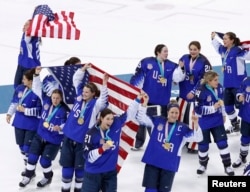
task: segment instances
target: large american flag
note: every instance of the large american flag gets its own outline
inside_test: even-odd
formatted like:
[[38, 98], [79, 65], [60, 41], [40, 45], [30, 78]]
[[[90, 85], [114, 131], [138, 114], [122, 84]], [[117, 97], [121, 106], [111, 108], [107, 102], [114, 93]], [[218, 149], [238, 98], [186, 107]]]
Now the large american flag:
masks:
[[53, 38], [57, 38], [75, 40], [79, 40], [80, 36], [80, 30], [76, 28], [76, 26], [73, 20], [74, 16], [74, 12], [70, 12], [62, 11], [58, 13], [54, 13], [48, 5], [40, 5], [35, 8], [31, 22], [31, 23], [27, 31], [27, 36], [46, 37]]
[[[109, 100], [108, 98], [109, 103], [109, 107], [114, 113], [119, 114], [123, 113], [127, 109], [129, 104], [136, 98], [139, 92], [139, 89], [109, 74], [108, 86]], [[76, 95], [75, 90], [72, 83], [72, 77], [75, 72], [78, 68], [82, 67], [81, 63], [80, 65], [58, 66], [52, 67], [48, 67], [49, 72], [53, 75], [56, 80], [60, 83], [63, 88], [63, 90], [66, 102], [69, 101], [71, 105]], [[134, 139], [138, 129], [138, 125], [136, 121], [131, 121], [126, 123], [122, 130], [121, 138], [120, 143], [119, 154], [117, 166], [117, 170], [120, 171], [121, 167], [129, 152], [134, 143]], [[87, 83], [89, 81], [94, 82], [99, 88], [102, 84], [103, 75], [107, 72], [100, 69], [92, 64], [92, 67], [88, 69], [88, 73], [85, 76], [84, 83]]]

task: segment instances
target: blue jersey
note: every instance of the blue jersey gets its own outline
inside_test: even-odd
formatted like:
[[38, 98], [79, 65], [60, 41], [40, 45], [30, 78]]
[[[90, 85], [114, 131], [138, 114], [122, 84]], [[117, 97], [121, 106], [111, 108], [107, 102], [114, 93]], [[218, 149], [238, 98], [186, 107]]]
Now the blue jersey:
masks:
[[[166, 119], [161, 117], [152, 118], [153, 126], [153, 130], [151, 134], [150, 139], [142, 159], [142, 162], [151, 165], [158, 167], [162, 169], [177, 172], [180, 164], [181, 154], [182, 148], [188, 140], [189, 137], [190, 139], [189, 141], [193, 141], [196, 139], [191, 139], [194, 134], [193, 135], [194, 131], [185, 124], [180, 122], [176, 122], [176, 124], [171, 123], [167, 123]], [[169, 150], [165, 149], [163, 145], [164, 145], [164, 140], [166, 137], [166, 131], [169, 134], [173, 126], [175, 126], [173, 132], [172, 136], [169, 141], [170, 145], [171, 146]], [[201, 130], [200, 133], [201, 136]]]
[[[61, 129], [63, 129], [63, 127], [66, 121], [68, 112], [69, 112], [69, 108], [64, 104], [62, 102], [58, 108], [52, 105], [51, 100], [52, 99], [45, 99], [43, 103], [43, 108], [41, 118], [37, 132], [38, 135], [45, 140], [53, 144], [58, 145], [60, 144], [63, 138], [63, 132], [61, 131], [55, 131], [53, 130], [54, 126], [60, 126]], [[44, 122], [48, 120], [48, 117], [50, 117], [49, 123], [49, 127], [44, 127]], [[51, 117], [49, 116], [52, 114], [53, 114]], [[55, 109], [55, 113], [54, 111]]]
[[19, 57], [18, 55], [18, 65], [21, 65], [22, 67], [30, 69], [39, 66], [41, 66], [40, 59], [40, 51], [39, 47], [40, 41], [40, 37], [29, 37], [24, 34], [26, 33], [23, 33], [21, 41]]
[[[17, 128], [34, 131], [36, 131], [38, 126], [40, 113], [41, 113], [41, 101], [40, 99], [33, 91], [22, 84], [15, 89], [15, 90], [11, 103], [11, 105], [8, 111], [8, 114], [12, 114], [11, 115], [15, 113], [15, 117], [14, 117], [12, 125]], [[18, 106], [19, 105], [23, 105], [21, 106], [25, 107], [25, 112], [20, 112], [16, 110]]]
[[[84, 139], [84, 137], [89, 128], [89, 124], [92, 116], [92, 113], [94, 113], [93, 109], [94, 109], [97, 99], [93, 99], [87, 103], [88, 107], [87, 105], [84, 116], [84, 122], [83, 124], [79, 124], [78, 121], [82, 108], [83, 105], [83, 109], [86, 104], [83, 99], [79, 97], [77, 97], [81, 99], [77, 99], [71, 111], [65, 124], [63, 132], [64, 132], [64, 135], [73, 140], [78, 142], [79, 143], [83, 143]], [[97, 118], [97, 112], [95, 115], [95, 118]]]
[[[115, 170], [117, 165], [119, 149], [120, 139], [122, 128], [126, 122], [132, 119], [133, 119], [136, 114], [138, 107], [139, 103], [135, 101], [133, 101], [129, 107], [127, 111], [120, 116], [115, 116], [114, 119], [113, 123], [110, 127], [109, 130], [102, 131], [98, 125], [96, 125], [87, 132], [85, 138], [84, 153], [85, 159], [86, 157], [85, 166], [85, 171], [91, 173], [102, 173], [110, 171]], [[101, 148], [103, 143], [106, 141], [105, 138], [102, 137], [106, 135], [113, 141], [113, 145], [110, 149], [105, 151], [101, 154], [98, 153], [99, 148]]]
[[162, 77], [158, 63], [156, 57], [149, 57], [142, 59], [136, 69], [136, 73], [132, 76], [129, 83], [144, 90], [149, 96], [149, 103], [155, 105], [167, 105], [169, 102], [171, 95], [171, 91], [172, 85], [174, 78], [178, 76], [178, 75], [173, 76], [174, 71], [177, 69], [178, 65], [175, 63], [169, 60], [165, 60], [164, 63], [164, 77], [166, 80], [165, 84], [160, 82], [160, 78]]
[[207, 129], [214, 128], [220, 126], [224, 124], [223, 117], [224, 115], [225, 117], [225, 111], [224, 107], [219, 108], [215, 109], [213, 105], [220, 100], [222, 100], [223, 96], [223, 87], [219, 84], [217, 88], [212, 91], [208, 88], [206, 84], [204, 84], [197, 88], [195, 95], [196, 95], [195, 109], [195, 113], [200, 116], [199, 117], [199, 124], [202, 129]]
[[[92, 127], [94, 126], [98, 113], [107, 106], [108, 100], [108, 91], [107, 86], [102, 86], [100, 89], [100, 95], [98, 99], [94, 98], [87, 102], [83, 100], [82, 91], [84, 86], [83, 81], [85, 74], [85, 72], [80, 69], [78, 69], [75, 73], [73, 77], [73, 82], [75, 89], [77, 92], [77, 96], [75, 100], [75, 102], [71, 110], [63, 130], [65, 136], [76, 142], [81, 143], [83, 143], [86, 132]], [[84, 115], [83, 117], [84, 123], [80, 125], [78, 121], [81, 116], [81, 111], [84, 111]]]
[[242, 119], [243, 120], [249, 123], [250, 123], [250, 77], [246, 77], [248, 78], [245, 78], [241, 84], [241, 85], [238, 91], [237, 92], [236, 97], [238, 98], [239, 95], [243, 95], [245, 99], [244, 100], [241, 105], [239, 109], [239, 115]]
[[222, 68], [224, 76], [223, 80], [223, 84], [224, 88], [239, 88], [240, 85], [243, 80], [247, 75], [246, 68], [245, 60], [250, 59], [250, 52], [246, 50], [239, 48], [241, 47], [235, 46], [231, 47], [229, 52], [227, 52], [227, 47], [224, 47], [215, 37], [212, 41], [212, 43], [216, 51], [220, 54], [222, 61]]
[[[193, 99], [189, 99], [186, 97], [188, 93], [192, 91], [200, 79], [203, 78], [204, 73], [212, 69], [212, 67], [210, 63], [206, 57], [201, 54], [193, 61], [191, 59], [191, 55], [189, 54], [184, 54], [180, 59], [184, 64], [184, 66], [186, 74], [184, 81], [179, 82], [179, 91], [180, 89], [179, 97], [189, 102], [191, 102], [195, 100], [193, 97]], [[193, 65], [194, 66], [190, 68], [191, 65]]]

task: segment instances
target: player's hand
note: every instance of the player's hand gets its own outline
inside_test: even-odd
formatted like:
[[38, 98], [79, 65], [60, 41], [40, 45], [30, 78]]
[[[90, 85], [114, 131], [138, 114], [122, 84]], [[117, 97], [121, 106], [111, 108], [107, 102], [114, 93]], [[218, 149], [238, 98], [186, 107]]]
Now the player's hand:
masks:
[[21, 105], [18, 107], [18, 111], [21, 112], [25, 112], [25, 107]]
[[56, 124], [53, 128], [53, 131], [61, 131], [61, 127], [57, 125]]
[[184, 67], [184, 62], [183, 61], [179, 61], [179, 65], [181, 68]]
[[6, 117], [6, 121], [9, 125], [10, 124], [11, 116], [12, 115], [7, 114]]
[[104, 73], [103, 80], [103, 85], [107, 85], [109, 77], [110, 76], [106, 73]]
[[82, 71], [88, 70], [86, 69], [91, 68], [91, 63], [86, 63], [86, 65], [85, 63], [81, 69], [82, 69]]
[[35, 70], [35, 74], [38, 75], [39, 75], [42, 69], [42, 67], [41, 66], [37, 66]]
[[221, 106], [220, 102], [217, 102], [213, 105], [215, 109], [217, 109], [221, 107]]
[[245, 100], [245, 99], [244, 95], [240, 95], [238, 98], [239, 103], [240, 102], [244, 102]]
[[194, 123], [194, 127], [197, 131], [199, 125], [198, 124], [198, 116], [194, 114], [191, 116], [191, 118]]
[[211, 39], [214, 39], [215, 35], [216, 37], [216, 32], [213, 31], [211, 34]]
[[188, 98], [186, 99], [193, 99], [194, 98], [194, 94], [191, 92], [189, 92], [186, 97]]
[[196, 115], [192, 115], [191, 119], [192, 119], [193, 122], [198, 122], [198, 116]]
[[102, 147], [104, 151], [105, 151], [111, 148], [112, 146], [108, 143], [104, 142], [106, 143], [103, 143]]

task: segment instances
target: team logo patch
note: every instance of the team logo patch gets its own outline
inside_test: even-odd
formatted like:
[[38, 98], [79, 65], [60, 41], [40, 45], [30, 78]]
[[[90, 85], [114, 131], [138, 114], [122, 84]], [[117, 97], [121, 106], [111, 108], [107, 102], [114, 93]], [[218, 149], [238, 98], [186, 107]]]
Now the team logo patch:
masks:
[[209, 95], [207, 98], [207, 102], [211, 102], [212, 101], [212, 97]]
[[21, 91], [19, 92], [18, 93], [18, 98], [21, 98], [23, 94], [23, 92]]
[[246, 92], [250, 92], [250, 86], [247, 86], [246, 88]]
[[157, 127], [158, 132], [159, 131], [162, 131], [163, 129], [163, 124], [159, 124]]
[[48, 110], [49, 108], [49, 104], [45, 104], [44, 106], [44, 110]]
[[154, 68], [153, 67], [153, 66], [150, 62], [148, 65], [147, 63], [147, 68], [150, 69]]
[[78, 96], [77, 99], [77, 101], [81, 101], [82, 100], [82, 96]]

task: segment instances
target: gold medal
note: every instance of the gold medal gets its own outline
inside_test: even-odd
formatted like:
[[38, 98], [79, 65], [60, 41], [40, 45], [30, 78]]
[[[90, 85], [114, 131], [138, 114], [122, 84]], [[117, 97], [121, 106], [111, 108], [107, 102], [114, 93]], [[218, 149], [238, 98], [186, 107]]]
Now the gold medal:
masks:
[[113, 146], [113, 143], [115, 143], [111, 140], [107, 140], [106, 142], [109, 146]]
[[160, 80], [161, 83], [163, 84], [167, 82], [167, 79], [163, 77], [161, 77]]
[[224, 101], [221, 99], [218, 101], [221, 106], [224, 106]]
[[78, 122], [79, 125], [82, 125], [84, 123], [84, 119], [81, 117], [79, 117], [77, 122]]
[[164, 143], [163, 145], [164, 149], [169, 150], [171, 148], [171, 144], [169, 143]]
[[45, 128], [49, 128], [49, 122], [45, 121], [43, 124], [43, 125]]

